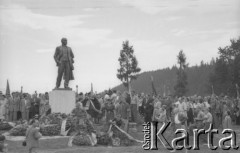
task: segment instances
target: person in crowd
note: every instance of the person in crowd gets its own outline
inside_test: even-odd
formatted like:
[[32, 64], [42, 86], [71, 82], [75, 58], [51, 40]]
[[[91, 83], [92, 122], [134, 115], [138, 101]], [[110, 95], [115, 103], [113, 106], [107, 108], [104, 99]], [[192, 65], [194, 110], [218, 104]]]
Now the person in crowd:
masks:
[[40, 95], [39, 99], [40, 99], [39, 111], [39, 115], [42, 116], [45, 114], [45, 103], [46, 105], [45, 95]]
[[28, 101], [27, 96], [28, 95], [24, 94], [22, 99], [20, 100], [20, 104], [21, 118], [24, 120], [28, 120], [28, 108], [27, 110], [28, 106], [27, 106], [29, 102]]
[[223, 121], [223, 129], [232, 129], [232, 120], [230, 116], [230, 111], [227, 111], [226, 115]]
[[20, 105], [22, 97], [22, 94], [18, 92], [17, 91], [15, 102], [15, 107], [14, 111], [15, 117], [15, 121], [17, 121], [21, 119], [22, 117], [21, 110], [20, 109]]
[[45, 116], [46, 116], [50, 114], [51, 114], [51, 104], [50, 106], [49, 101], [47, 101], [45, 107]]
[[222, 119], [221, 115], [222, 117], [222, 112], [221, 105], [220, 101], [218, 97], [216, 97], [215, 102], [216, 102], [215, 107], [216, 120], [215, 121], [215, 127], [221, 127], [222, 123], [221, 119]]
[[120, 98], [119, 103], [116, 104], [115, 113], [116, 111], [115, 116], [118, 118], [120, 118], [123, 124], [122, 125], [122, 129], [127, 132], [128, 132], [128, 128], [129, 118], [131, 110], [130, 111], [130, 106], [126, 101], [125, 97], [121, 96], [118, 98]]
[[203, 122], [204, 120], [205, 115], [203, 111], [204, 109], [204, 107], [200, 106], [202, 107], [198, 107], [197, 110], [198, 114], [196, 119], [195, 117], [195, 121], [197, 125], [198, 130], [199, 129], [202, 129], [204, 126]]
[[6, 106], [5, 108], [6, 102], [6, 101], [1, 91], [0, 92], [0, 120], [5, 120], [5, 110]]
[[43, 116], [44, 114], [45, 116], [51, 113], [50, 110], [51, 112], [51, 107], [49, 103], [49, 96], [48, 92], [45, 92], [45, 101], [44, 112]]
[[187, 122], [187, 126], [189, 126], [194, 123], [194, 116], [193, 107], [192, 100], [191, 102], [189, 98], [187, 98], [187, 118], [188, 116]]
[[115, 107], [109, 96], [105, 96], [105, 100], [106, 102], [102, 110], [102, 113], [103, 111], [106, 117], [106, 123], [109, 124], [114, 118], [114, 111]]
[[73, 109], [71, 114], [76, 117], [81, 118], [87, 118], [87, 113], [83, 106], [81, 102], [77, 102], [79, 103], [76, 103], [76, 107]]
[[139, 100], [138, 107], [138, 111], [141, 117], [142, 116], [143, 118], [144, 114], [144, 107], [146, 103], [146, 99], [144, 93], [141, 93]]
[[203, 104], [205, 108], [208, 108], [206, 109], [210, 110], [210, 103], [209, 105], [210, 101], [210, 98], [209, 97], [205, 97], [204, 100]]
[[8, 119], [9, 115], [9, 107], [8, 98], [11, 97], [6, 95], [4, 99], [5, 99], [5, 106], [4, 117], [6, 121], [9, 121], [9, 117]]
[[35, 116], [36, 114], [39, 115], [39, 112], [40, 100], [37, 96], [36, 92], [34, 95], [33, 93], [32, 102], [31, 100], [32, 105], [33, 113], [32, 115]]
[[179, 111], [178, 112], [178, 107], [176, 103], [172, 103], [172, 109], [171, 116], [172, 124], [171, 125], [174, 132], [175, 132], [177, 126], [175, 125], [178, 124], [179, 124], [179, 122], [177, 118], [178, 118], [177, 115]]
[[9, 152], [8, 151], [8, 150], [7, 146], [9, 145], [5, 144], [6, 137], [4, 135], [0, 135], [0, 152], [5, 153]]
[[197, 116], [197, 112], [198, 114], [197, 110], [199, 106], [198, 107], [198, 102], [195, 96], [193, 96], [193, 101], [192, 99], [193, 105], [192, 103], [193, 109], [194, 118], [198, 117]]
[[147, 102], [148, 103], [144, 104], [144, 121], [145, 123], [153, 121], [152, 120], [152, 119], [154, 107], [153, 105], [155, 105], [153, 103], [154, 99], [152, 98], [147, 98]]
[[137, 105], [139, 98], [138, 100], [138, 96], [135, 91], [132, 91], [132, 98], [130, 106], [131, 108], [131, 121], [133, 122], [137, 122], [138, 117], [137, 114]]
[[171, 95], [168, 95], [166, 98], [166, 117], [167, 121], [171, 121], [171, 117], [172, 107], [172, 102]]
[[153, 112], [152, 121], [160, 122], [160, 116], [162, 111], [161, 102], [159, 101], [155, 103]]
[[163, 126], [162, 125], [166, 120], [166, 105], [161, 106], [161, 103], [157, 103], [157, 104], [154, 109], [153, 114], [153, 118], [152, 120], [157, 122], [159, 123], [159, 127]]
[[224, 123], [223, 122], [226, 116], [227, 116], [227, 112], [229, 111], [228, 107], [226, 103], [226, 100], [223, 100], [222, 103], [223, 103], [222, 108], [222, 120], [223, 118], [222, 123], [222, 127]]
[[153, 105], [154, 103], [154, 108], [161, 108], [162, 106], [162, 102], [159, 100], [162, 98], [158, 97], [155, 97], [154, 95], [153, 99], [154, 99]]
[[32, 119], [30, 123], [31, 126], [27, 129], [26, 134], [26, 141], [29, 153], [36, 153], [36, 152], [39, 147], [39, 140], [42, 136], [42, 134], [38, 131], [40, 130], [39, 125], [39, 121], [36, 119]]
[[84, 100], [84, 96], [82, 92], [80, 92], [76, 97], [76, 103], [79, 102], [83, 101]]
[[[12, 96], [9, 96], [7, 100], [8, 116], [8, 121], [12, 122], [13, 120], [13, 100]], [[12, 93], [12, 95], [13, 95], [13, 94]]]
[[[180, 103], [178, 105], [178, 109], [180, 113], [181, 113], [187, 118], [187, 101], [186, 103], [187, 99], [186, 97], [182, 97], [182, 99], [181, 97], [179, 101]], [[187, 125], [187, 119], [185, 125], [186, 124], [185, 126], [187, 126]]]
[[17, 117], [19, 109], [18, 100], [19, 100], [18, 97], [18, 93], [16, 92], [17, 93], [13, 93], [13, 121], [17, 121], [18, 118]]
[[76, 125], [77, 124], [75, 127], [76, 127], [76, 130], [81, 130], [77, 128], [78, 126], [86, 124], [85, 123], [86, 118], [87, 120], [87, 113], [83, 106], [81, 102], [77, 102], [79, 103], [76, 103], [76, 106], [73, 110], [71, 114], [73, 114], [71, 115], [77, 119]]
[[212, 125], [213, 119], [212, 114], [210, 112], [208, 107], [205, 107], [204, 110], [204, 114], [205, 114], [203, 123], [205, 124], [205, 129], [204, 127], [205, 130], [209, 129], [210, 125], [211, 123]]

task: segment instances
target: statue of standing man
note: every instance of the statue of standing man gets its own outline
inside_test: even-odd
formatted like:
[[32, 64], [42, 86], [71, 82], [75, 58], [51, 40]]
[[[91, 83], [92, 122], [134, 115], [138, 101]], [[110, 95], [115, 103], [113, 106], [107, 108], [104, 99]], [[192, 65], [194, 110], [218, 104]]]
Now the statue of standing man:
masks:
[[62, 76], [65, 81], [64, 82], [64, 88], [67, 89], [72, 89], [68, 87], [69, 81], [70, 80], [74, 80], [73, 72], [74, 66], [73, 68], [74, 59], [73, 61], [74, 55], [70, 47], [67, 46], [67, 40], [66, 38], [62, 38], [61, 41], [62, 45], [57, 47], [55, 51], [54, 58], [56, 63], [58, 67], [58, 74], [57, 78], [56, 85], [55, 89], [58, 89], [60, 87], [62, 78]]

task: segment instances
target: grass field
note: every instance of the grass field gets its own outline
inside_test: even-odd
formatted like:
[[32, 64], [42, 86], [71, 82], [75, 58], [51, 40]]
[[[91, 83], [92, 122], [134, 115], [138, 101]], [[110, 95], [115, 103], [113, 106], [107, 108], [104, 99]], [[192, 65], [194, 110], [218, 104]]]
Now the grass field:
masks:
[[[80, 146], [67, 147], [68, 138], [57, 138], [59, 139], [41, 140], [40, 143], [40, 147], [38, 151], [40, 153], [96, 153], [140, 153], [151, 152], [155, 153], [156, 152], [163, 153], [167, 153], [171, 152], [169, 151], [162, 146], [162, 144], [158, 143], [158, 150], [151, 151], [147, 151], [142, 149], [142, 144], [137, 144], [133, 146], [125, 147], [117, 147], [97, 146], [93, 147], [89, 146]], [[5, 142], [9, 145], [8, 146], [9, 153], [27, 153], [27, 147], [23, 147], [22, 145], [22, 141], [7, 141]], [[205, 145], [200, 144], [200, 151], [192, 150], [187, 151], [187, 153], [239, 153], [240, 149], [236, 150], [231, 150], [227, 151], [219, 149], [215, 151], [210, 150], [210, 149]], [[143, 140], [142, 126], [138, 126], [138, 132], [132, 133], [130, 133], [133, 137], [139, 139], [139, 140]], [[237, 132], [238, 145], [240, 146], [240, 127], [239, 126], [234, 128]], [[219, 139], [223, 136], [220, 134], [215, 136], [217, 137], [214, 140], [214, 144], [217, 145]], [[173, 135], [171, 131], [167, 131], [166, 135], [169, 135], [170, 140]], [[186, 153], [186, 150], [183, 150], [179, 151], [175, 151], [181, 153]], [[190, 140], [190, 145], [192, 142], [192, 137]]]

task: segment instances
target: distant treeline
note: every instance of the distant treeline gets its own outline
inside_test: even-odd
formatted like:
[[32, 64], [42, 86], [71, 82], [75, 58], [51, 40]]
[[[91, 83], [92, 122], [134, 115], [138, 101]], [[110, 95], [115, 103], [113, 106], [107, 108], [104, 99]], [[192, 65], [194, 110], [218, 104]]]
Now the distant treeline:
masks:
[[[175, 65], [171, 68], [161, 69], [159, 70], [146, 72], [142, 73], [138, 76], [137, 80], [134, 80], [131, 84], [132, 90], [134, 90], [139, 93], [140, 93], [142, 92], [152, 94], [151, 77], [152, 75], [154, 79], [154, 85], [158, 93], [162, 94], [163, 96], [164, 92], [164, 87], [165, 89], [165, 93], [166, 95], [173, 94], [174, 92], [174, 86], [176, 83], [177, 76], [176, 73], [178, 68]], [[187, 94], [188, 95], [193, 95], [195, 94], [200, 95], [204, 95], [211, 94], [211, 89], [209, 92], [208, 86], [207, 88], [210, 74], [214, 69], [214, 62], [213, 62], [209, 64], [202, 62], [201, 61], [201, 65], [186, 68], [186, 72], [188, 77]], [[122, 85], [120, 85], [114, 88], [114, 89], [122, 91], [126, 90], [126, 88]]]
[[[237, 86], [240, 86], [240, 37], [236, 40], [232, 39], [230, 45], [222, 48], [220, 47], [218, 48], [219, 52], [219, 56], [215, 60], [214, 58], [208, 63], [202, 61], [199, 65], [193, 66], [186, 69], [188, 85], [187, 83], [187, 91], [186, 96], [189, 96], [197, 94], [202, 96], [207, 95], [211, 95], [213, 91], [216, 95], [227, 95], [237, 97]], [[152, 75], [154, 79], [154, 85], [158, 93], [162, 95], [164, 94], [164, 90], [166, 95], [173, 95], [174, 91], [174, 86], [177, 80], [177, 75], [176, 75], [178, 67], [176, 65], [171, 68], [159, 69], [160, 70], [145, 72], [139, 74], [138, 78], [131, 83], [131, 88], [138, 93], [144, 92], [145, 93], [152, 94], [151, 77]], [[123, 91], [127, 89], [123, 85], [119, 85], [112, 89]]]

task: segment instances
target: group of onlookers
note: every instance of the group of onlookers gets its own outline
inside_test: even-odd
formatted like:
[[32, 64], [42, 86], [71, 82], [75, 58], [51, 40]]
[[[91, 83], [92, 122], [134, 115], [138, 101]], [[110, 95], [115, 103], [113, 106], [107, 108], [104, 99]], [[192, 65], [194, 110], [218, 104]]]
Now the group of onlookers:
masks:
[[[182, 118], [186, 124], [188, 128], [192, 125], [201, 124], [208, 125], [212, 123], [214, 127], [221, 128], [226, 127], [227, 122], [229, 125], [229, 117], [232, 124], [240, 125], [240, 98], [235, 99], [227, 96], [218, 96], [214, 95], [202, 97], [197, 95], [186, 97], [179, 97], [154, 95], [144, 94], [145, 93], [138, 94], [134, 91], [130, 94], [126, 91], [122, 93], [119, 91], [108, 91], [103, 94], [91, 95], [89, 94], [85, 95], [81, 94], [77, 96], [77, 102], [83, 101], [87, 97], [96, 98], [101, 106], [99, 110], [98, 108], [99, 117], [106, 120], [107, 122], [113, 120], [117, 118], [120, 119], [126, 123], [130, 122], [134, 122], [139, 123], [146, 122], [157, 121], [161, 123], [168, 121], [170, 121], [177, 124]], [[228, 122], [225, 121], [227, 116]]]
[[[76, 109], [71, 113], [80, 118], [79, 122], [83, 119], [90, 117], [95, 123], [99, 123], [101, 120], [108, 125], [114, 122], [124, 130], [128, 131], [129, 122], [134, 122], [139, 123], [155, 121], [159, 122], [160, 124], [171, 121], [173, 129], [184, 128], [187, 130], [195, 128], [203, 128], [208, 129], [211, 123], [216, 128], [232, 128], [232, 124], [240, 125], [240, 98], [235, 99], [227, 96], [216, 96], [216, 95], [201, 97], [202, 96], [179, 97], [168, 96], [164, 97], [159, 95], [151, 95], [142, 93], [138, 94], [134, 91], [130, 93], [126, 91], [122, 93], [119, 91], [109, 91], [102, 94], [96, 94], [88, 93], [84, 95], [84, 93], [76, 94]], [[49, 97], [47, 92], [44, 94], [33, 94], [14, 92], [10, 95], [3, 95], [0, 91], [0, 120], [13, 121], [34, 119], [30, 121], [32, 126], [27, 130], [27, 140], [29, 145], [38, 146], [38, 142], [32, 144], [32, 138], [34, 133], [38, 133], [38, 140], [41, 136], [37, 130], [38, 122], [35, 116], [43, 116], [51, 113], [51, 108], [49, 104]]]
[[39, 94], [35, 93], [31, 95], [27, 93], [14, 92], [10, 95], [3, 95], [0, 91], [0, 120], [4, 120], [8, 121], [13, 122], [20, 120], [28, 120], [34, 118], [35, 115], [40, 116], [48, 114], [52, 111], [49, 104], [49, 100], [48, 93], [43, 94]]

